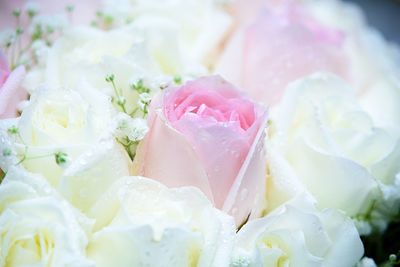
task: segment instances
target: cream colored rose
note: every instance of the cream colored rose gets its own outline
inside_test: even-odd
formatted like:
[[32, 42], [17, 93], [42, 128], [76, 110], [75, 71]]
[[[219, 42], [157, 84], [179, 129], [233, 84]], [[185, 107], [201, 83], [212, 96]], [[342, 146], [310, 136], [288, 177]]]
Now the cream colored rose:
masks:
[[[323, 208], [336, 208], [345, 211], [347, 215], [362, 219], [371, 215], [371, 208], [390, 203], [389, 214], [396, 212], [398, 204], [394, 198], [393, 191], [398, 192], [398, 178], [399, 168], [397, 162], [400, 149], [399, 140], [383, 129], [376, 127], [370, 117], [357, 103], [357, 99], [352, 89], [334, 75], [318, 73], [293, 83], [287, 89], [282, 102], [272, 110], [272, 130], [267, 141], [269, 147], [268, 152], [268, 196], [271, 209], [288, 199], [296, 193], [307, 190], [316, 198], [318, 207]], [[285, 186], [289, 180], [292, 186]]]
[[43, 64], [36, 67], [27, 74], [24, 84], [28, 91], [32, 92], [43, 84], [49, 87], [64, 87], [73, 88], [83, 81], [87, 82], [90, 86], [108, 95], [116, 97], [111, 84], [105, 81], [105, 76], [116, 73], [118, 90], [123, 90], [123, 96], [127, 99], [131, 99], [128, 103], [130, 108], [135, 105], [137, 96], [135, 92], [129, 88], [130, 84], [136, 82], [137, 79], [147, 77], [148, 74], [152, 75], [155, 68], [147, 58], [147, 52], [145, 47], [140, 44], [139, 37], [130, 30], [124, 29], [106, 32], [95, 28], [87, 27], [70, 27], [65, 30], [65, 34], [57, 40], [44, 56]]
[[21, 266], [52, 266], [67, 267], [71, 266], [82, 267], [95, 266], [86, 258], [85, 251], [88, 240], [87, 235], [92, 223], [63, 200], [57, 194], [42, 177], [33, 175], [17, 168], [11, 168], [0, 187], [0, 240], [1, 246], [0, 265], [14, 267]]
[[218, 46], [224, 38], [228, 30], [231, 23], [231, 18], [224, 10], [221, 4], [214, 0], [205, 0], [201, 1], [193, 0], [162, 1], [156, 0], [120, 0], [116, 1], [104, 0], [104, 13], [112, 17], [116, 25], [123, 25], [127, 23], [132, 23], [140, 31], [144, 33], [145, 39], [154, 50], [160, 60], [168, 63], [169, 60], [175, 61], [178, 59], [166, 58], [162, 52], [167, 47], [175, 46], [179, 48], [181, 58], [179, 58], [184, 64], [195, 63], [206, 63], [213, 52], [215, 52]]
[[189, 187], [182, 187], [174, 189], [169, 189], [159, 183], [147, 178], [135, 177], [125, 177], [114, 184], [91, 211], [90, 215], [96, 219], [95, 232], [89, 244], [87, 252], [89, 258], [95, 262], [97, 267], [117, 266], [121, 267], [129, 266], [228, 266], [235, 229], [233, 218], [215, 209], [203, 194], [197, 189]]
[[280, 207], [265, 217], [248, 222], [237, 234], [231, 267], [245, 267], [266, 266], [270, 267], [289, 266], [309, 267], [314, 266], [354, 266], [363, 254], [363, 245], [353, 222], [338, 211], [332, 210], [317, 211], [309, 201], [303, 195]]
[[32, 172], [41, 174], [46, 177], [50, 184], [59, 191], [74, 205], [84, 211], [90, 208], [99, 195], [103, 193], [113, 181], [117, 177], [129, 174], [130, 162], [129, 158], [121, 145], [117, 143], [112, 135], [112, 119], [115, 113], [110, 103], [110, 99], [95, 90], [91, 89], [87, 84], [82, 84], [73, 90], [65, 89], [42, 89], [34, 92], [28, 105], [24, 110], [20, 118], [13, 121], [1, 121], [2, 147], [10, 153], [4, 153], [0, 155], [1, 168], [6, 171], [13, 165], [19, 165]]
[[304, 5], [311, 14], [323, 23], [342, 31], [345, 35], [343, 51], [349, 59], [351, 79], [352, 85], [357, 92], [362, 107], [369, 113], [375, 124], [380, 127], [390, 128], [393, 131], [399, 133], [400, 123], [400, 63], [400, 50], [398, 46], [386, 41], [381, 33], [370, 27], [367, 22], [361, 9], [354, 4], [336, 0], [324, 1], [306, 0]]
[[[147, 87], [155, 91], [159, 90], [160, 86], [171, 81], [174, 75], [187, 76], [206, 74], [206, 69], [198, 58], [192, 59], [191, 54], [183, 50], [178, 42], [174, 27], [170, 30], [169, 24], [160, 23], [155, 18], [107, 31], [91, 27], [70, 27], [65, 30], [65, 34], [56, 41], [46, 54], [44, 64], [36, 67], [29, 72], [23, 84], [31, 93], [39, 86], [44, 84], [51, 87], [65, 86], [72, 89], [83, 80], [94, 88], [109, 96], [113, 96], [116, 103], [119, 97], [123, 97], [128, 113], [132, 112], [137, 107], [138, 93], [131, 86], [135, 84], [140, 80], [144, 80]], [[115, 75], [115, 88], [104, 79], [111, 74]]]

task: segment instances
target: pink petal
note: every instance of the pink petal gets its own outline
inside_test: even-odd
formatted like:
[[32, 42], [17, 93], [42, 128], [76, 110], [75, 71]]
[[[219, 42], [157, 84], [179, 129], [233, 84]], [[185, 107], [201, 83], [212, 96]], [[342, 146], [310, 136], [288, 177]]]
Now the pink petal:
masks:
[[288, 83], [316, 71], [329, 71], [348, 79], [347, 59], [341, 48], [341, 42], [343, 35], [339, 32], [319, 25], [316, 21], [296, 11], [286, 11], [282, 14], [277, 14], [270, 10], [264, 9], [250, 25], [242, 25], [233, 36], [216, 67], [216, 73], [233, 82], [239, 87], [245, 89], [253, 98], [268, 104], [274, 104], [279, 101]]
[[135, 163], [138, 167], [138, 174], [147, 177], [152, 178], [161, 182], [170, 187], [190, 186], [194, 186], [198, 188], [213, 202], [213, 197], [206, 172], [193, 149], [186, 140], [185, 137], [167, 124], [160, 115], [160, 109], [156, 115], [155, 115], [150, 123], [150, 130], [138, 148]]
[[264, 142], [266, 133], [264, 125], [266, 125], [268, 118], [267, 113], [264, 113], [260, 120], [260, 126], [254, 141], [242, 166], [231, 188], [223, 206], [224, 211], [234, 216], [236, 225], [241, 225], [250, 213], [250, 219], [260, 217], [265, 208], [266, 182], [266, 157], [264, 147]]
[[26, 91], [21, 88], [20, 85], [25, 75], [25, 67], [21, 66], [12, 71], [4, 84], [0, 88], [0, 119], [16, 117], [17, 115], [17, 106], [22, 100], [26, 99], [27, 95]]
[[10, 72], [9, 71], [9, 69], [6, 57], [5, 56], [0, 49], [0, 69], [6, 71]]
[[192, 146], [200, 162], [206, 172], [215, 203], [217, 208], [222, 208], [225, 199], [243, 163], [250, 148], [252, 140], [245, 134], [240, 134], [230, 127], [221, 127], [214, 122], [207, 125], [202, 125], [202, 121], [196, 120], [184, 119], [174, 123], [173, 127], [179, 131], [185, 138], [186, 142]]
[[7, 60], [5, 56], [0, 49], [0, 86], [2, 86], [4, 84], [10, 73], [10, 71], [8, 65]]

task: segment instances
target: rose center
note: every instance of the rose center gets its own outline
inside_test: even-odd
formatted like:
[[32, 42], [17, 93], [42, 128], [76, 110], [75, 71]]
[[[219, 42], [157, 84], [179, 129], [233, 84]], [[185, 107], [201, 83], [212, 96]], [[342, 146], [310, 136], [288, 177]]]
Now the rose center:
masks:
[[244, 99], [232, 98], [225, 97], [217, 92], [206, 90], [201, 90], [203, 91], [193, 93], [183, 99], [175, 101], [174, 108], [174, 120], [180, 120], [184, 118], [194, 118], [211, 121], [225, 125], [237, 125], [243, 130], [247, 130], [254, 122], [255, 115], [252, 103]]

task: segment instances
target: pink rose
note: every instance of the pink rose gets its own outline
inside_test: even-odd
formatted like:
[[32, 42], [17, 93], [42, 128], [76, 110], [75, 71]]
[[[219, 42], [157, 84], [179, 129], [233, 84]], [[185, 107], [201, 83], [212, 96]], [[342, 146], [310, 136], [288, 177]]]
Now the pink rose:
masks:
[[237, 21], [238, 27], [228, 43], [216, 67], [216, 72], [240, 87], [245, 89], [251, 96], [260, 101], [273, 105], [279, 101], [288, 83], [316, 71], [329, 71], [346, 78], [347, 74], [347, 62], [342, 46], [345, 36], [343, 32], [328, 27], [321, 24], [310, 15], [305, 13], [300, 6], [290, 3], [293, 1], [284, 1], [284, 4], [271, 4], [267, 5], [262, 3], [268, 1], [251, 1], [253, 4], [246, 8], [244, 1], [238, 1], [232, 10], [233, 15], [237, 15]]
[[26, 98], [26, 92], [20, 87], [20, 83], [21, 83], [25, 74], [25, 70], [23, 66], [17, 68], [11, 72], [9, 68], [6, 60], [4, 55], [0, 52], [0, 119], [15, 117], [17, 116], [17, 106], [19, 102]]
[[171, 187], [188, 186], [195, 186], [202, 190], [217, 207], [231, 214], [235, 217], [237, 224], [242, 223], [250, 213], [251, 218], [259, 215], [263, 206], [263, 199], [265, 187], [265, 160], [263, 146], [267, 116], [266, 109], [243, 95], [230, 84], [217, 76], [211, 76], [188, 82], [180, 87], [169, 87], [153, 100], [149, 115], [149, 132], [139, 147], [135, 163], [140, 175], [153, 178]]

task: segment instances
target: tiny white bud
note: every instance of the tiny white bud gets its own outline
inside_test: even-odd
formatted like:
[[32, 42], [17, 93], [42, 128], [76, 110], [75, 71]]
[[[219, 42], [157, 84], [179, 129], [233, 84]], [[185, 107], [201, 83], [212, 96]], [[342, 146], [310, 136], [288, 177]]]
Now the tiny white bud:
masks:
[[3, 155], [3, 156], [7, 157], [12, 155], [12, 152], [10, 148], [4, 148], [2, 153]]
[[121, 106], [125, 105], [126, 103], [126, 98], [123, 96], [119, 96], [117, 100], [117, 104]]
[[16, 38], [16, 34], [15, 30], [14, 30], [10, 28], [0, 31], [0, 46], [3, 47], [9, 47], [15, 42]]
[[138, 141], [142, 140], [148, 131], [148, 127], [146, 122], [144, 119], [138, 118], [132, 118], [128, 116], [128, 115], [124, 113], [120, 113], [117, 117], [116, 119], [115, 136], [118, 138], [123, 138], [127, 137], [130, 141]]
[[141, 93], [139, 96], [139, 97], [141, 101], [146, 103], [150, 103], [151, 99], [151, 98], [150, 94], [146, 93]]
[[40, 7], [38, 3], [34, 1], [30, 1], [25, 4], [24, 8], [28, 14], [29, 17], [32, 17], [39, 13], [40, 9]]
[[55, 156], [55, 160], [57, 164], [58, 166], [59, 164], [59, 166], [64, 168], [65, 167], [69, 164], [70, 160], [70, 159], [66, 153], [62, 152], [58, 152], [53, 156]]

